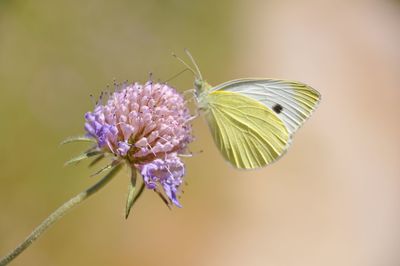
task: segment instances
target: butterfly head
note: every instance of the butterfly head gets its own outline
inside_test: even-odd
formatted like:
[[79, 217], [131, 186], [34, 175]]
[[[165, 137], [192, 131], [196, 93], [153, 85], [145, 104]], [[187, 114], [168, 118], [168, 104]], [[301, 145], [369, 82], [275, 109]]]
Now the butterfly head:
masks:
[[176, 59], [180, 61], [186, 68], [187, 69], [192, 72], [195, 77], [195, 81], [194, 83], [196, 94], [198, 98], [203, 92], [208, 91], [211, 87], [203, 78], [197, 63], [196, 62], [190, 52], [186, 49], [185, 48], [185, 52], [189, 58], [194, 68], [192, 67], [182, 59], [177, 56], [174, 53], [173, 55]]
[[197, 97], [200, 97], [201, 94], [209, 90], [212, 86], [209, 84], [204, 80], [200, 78], [196, 77], [194, 82], [195, 92]]

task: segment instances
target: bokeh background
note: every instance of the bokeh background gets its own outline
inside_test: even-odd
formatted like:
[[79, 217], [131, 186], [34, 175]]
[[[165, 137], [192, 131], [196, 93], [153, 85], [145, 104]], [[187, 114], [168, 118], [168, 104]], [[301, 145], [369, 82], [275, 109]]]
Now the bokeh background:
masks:
[[[400, 266], [400, 120], [400, 2], [384, 0], [326, 1], [322, 0], [274, 1], [251, 0], [221, 1], [150, 0], [146, 1], [66, 1], [0, 0], [0, 256], [9, 251], [52, 211], [64, 201], [95, 182], [89, 175], [94, 172], [84, 163], [76, 167], [64, 167], [62, 163], [86, 147], [81, 144], [59, 147], [59, 142], [66, 137], [83, 132], [83, 114], [94, 106], [88, 95], [97, 95], [116, 79], [144, 82], [152, 71], [155, 79], [165, 80], [184, 68], [169, 55], [174, 51], [182, 56], [185, 46], [195, 55], [204, 75], [212, 85], [246, 76], [287, 78], [306, 82], [320, 91], [324, 97], [317, 111], [299, 132], [289, 153], [275, 165], [256, 171], [237, 171], [225, 163], [214, 146], [204, 121], [200, 118], [194, 122], [196, 139], [191, 150], [204, 152], [187, 161], [187, 184], [182, 200], [184, 208], [169, 211], [155, 194], [147, 191], [137, 204], [128, 220], [123, 219], [128, 180], [127, 170], [120, 174], [107, 187], [66, 216], [14, 261], [13, 265], [195, 265], [359, 266]], [[169, 82], [183, 91], [192, 87], [193, 78], [187, 73]]]

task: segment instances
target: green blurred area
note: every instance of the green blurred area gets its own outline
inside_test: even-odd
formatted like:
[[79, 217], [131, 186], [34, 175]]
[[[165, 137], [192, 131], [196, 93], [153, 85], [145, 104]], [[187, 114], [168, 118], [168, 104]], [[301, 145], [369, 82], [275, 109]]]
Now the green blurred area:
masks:
[[[204, 76], [212, 84], [247, 76], [259, 76], [295, 79], [311, 84], [323, 94], [323, 101], [316, 113], [296, 137], [295, 143], [285, 158], [268, 168], [249, 172], [237, 171], [225, 163], [214, 146], [203, 119], [194, 121], [195, 142], [191, 147], [193, 152], [204, 151], [186, 161], [188, 184], [181, 200], [184, 208], [169, 211], [155, 194], [147, 191], [134, 208], [128, 220], [123, 219], [129, 174], [126, 169], [102, 191], [67, 215], [18, 258], [12, 265], [265, 265], [309, 266], [330, 265], [397, 266], [400, 261], [397, 249], [400, 243], [398, 202], [400, 193], [399, 167], [398, 82], [399, 73], [400, 13], [398, 1], [245, 1], [193, 1], [173, 0], [127, 1], [22, 1], [0, 0], [0, 257], [10, 250], [52, 211], [72, 196], [96, 182], [99, 177], [89, 177], [95, 170], [83, 163], [75, 167], [63, 167], [63, 163], [86, 147], [83, 143], [59, 147], [59, 142], [69, 136], [83, 133], [84, 113], [94, 108], [89, 95], [99, 95], [114, 79], [145, 82], [152, 71], [154, 79], [166, 80], [184, 68], [170, 53], [184, 56], [183, 49], [188, 48], [197, 60]], [[181, 91], [192, 88], [193, 78], [189, 72], [169, 82]]]
[[[228, 44], [232, 38], [229, 26], [231, 12], [227, 1], [214, 2], [162, 1], [0, 1], [0, 118], [2, 122], [0, 137], [0, 163], [1, 167], [0, 208], [2, 215], [0, 222], [0, 251], [2, 255], [20, 240], [51, 211], [70, 197], [94, 182], [96, 178], [89, 178], [94, 169], [88, 170], [85, 164], [75, 167], [64, 167], [62, 163], [86, 147], [81, 144], [59, 147], [59, 142], [68, 136], [83, 133], [83, 114], [94, 107], [89, 94], [97, 95], [116, 79], [145, 82], [152, 71], [154, 79], [165, 80], [183, 69], [182, 65], [171, 56], [172, 52], [182, 55], [185, 47], [189, 48], [196, 57], [204, 70], [210, 77], [223, 79], [233, 51]], [[129, 221], [124, 221], [123, 214], [128, 178], [125, 170], [106, 190], [86, 204], [69, 215], [29, 250], [15, 261], [15, 265], [118, 265], [145, 264], [140, 253], [135, 254], [134, 247], [142, 245], [143, 238], [155, 231], [163, 231], [163, 225], [156, 221], [147, 223], [148, 219], [176, 219], [152, 193], [143, 198]], [[172, 85], [183, 91], [192, 87], [193, 78], [187, 73], [172, 81]], [[126, 235], [125, 241], [132, 241], [131, 247], [124, 247], [127, 256], [134, 256], [125, 261], [118, 256], [117, 247], [124, 244], [121, 235]], [[192, 163], [188, 166], [192, 174], [203, 166]], [[120, 244], [109, 243], [110, 235], [120, 239]], [[190, 189], [201, 190], [201, 185]], [[212, 58], [218, 58], [219, 64]], [[116, 234], [117, 229], [123, 230]]]

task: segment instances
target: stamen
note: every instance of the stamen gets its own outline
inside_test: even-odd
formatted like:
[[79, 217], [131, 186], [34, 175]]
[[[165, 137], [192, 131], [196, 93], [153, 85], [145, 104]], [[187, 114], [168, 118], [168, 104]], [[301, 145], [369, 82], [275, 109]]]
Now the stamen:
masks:
[[153, 153], [154, 157], [156, 157], [156, 153], [153, 151], [153, 149], [151, 145], [147, 143], [147, 146], [150, 147], [151, 152]]
[[199, 150], [201, 151], [193, 152], [189, 152], [189, 154], [184, 154], [178, 153], [178, 156], [186, 158], [190, 158], [198, 155], [204, 152], [202, 151], [204, 150]]

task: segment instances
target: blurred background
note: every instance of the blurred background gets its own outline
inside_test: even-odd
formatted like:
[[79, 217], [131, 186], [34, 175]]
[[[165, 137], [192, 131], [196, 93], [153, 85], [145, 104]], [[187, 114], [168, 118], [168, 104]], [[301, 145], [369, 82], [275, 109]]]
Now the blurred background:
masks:
[[[188, 184], [181, 200], [184, 208], [169, 211], [155, 194], [147, 191], [134, 208], [128, 220], [123, 219], [129, 172], [124, 170], [105, 188], [66, 216], [14, 261], [13, 265], [195, 265], [359, 266], [400, 266], [400, 126], [399, 122], [400, 74], [400, 2], [387, 0], [341, 1], [302, 0], [296, 1], [228, 0], [216, 1], [155, 0], [143, 1], [40, 1], [0, 0], [0, 257], [9, 251], [51, 212], [69, 198], [94, 183], [97, 178], [88, 178], [94, 172], [84, 162], [76, 167], [63, 167], [63, 163], [86, 147], [82, 143], [59, 147], [60, 141], [69, 136], [83, 133], [84, 113], [94, 108], [89, 94], [98, 95], [113, 79], [145, 82], [150, 71], [156, 79], [165, 80], [184, 68], [169, 55], [173, 51], [182, 56], [185, 46], [194, 54], [207, 80], [213, 85], [232, 79], [243, 77], [272, 77], [298, 80], [309, 84], [321, 92], [323, 100], [315, 114], [298, 133], [290, 150], [278, 163], [257, 171], [237, 171], [224, 162], [215, 148], [203, 118], [194, 122], [196, 139], [191, 147], [194, 152], [204, 150], [202, 154], [186, 160]], [[192, 88], [193, 77], [188, 72], [169, 82], [182, 91]]]

